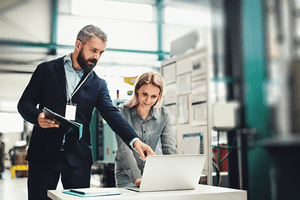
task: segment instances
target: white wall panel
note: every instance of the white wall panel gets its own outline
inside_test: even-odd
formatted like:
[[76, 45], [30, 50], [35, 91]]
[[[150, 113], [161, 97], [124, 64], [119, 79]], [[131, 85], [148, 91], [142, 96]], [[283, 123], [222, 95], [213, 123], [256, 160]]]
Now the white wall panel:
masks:
[[50, 0], [33, 0], [27, 1], [18, 4], [13, 7], [8, 9], [1, 13], [0, 28], [0, 38], [5, 39], [21, 41], [27, 41], [34, 42], [49, 43], [51, 40], [51, 5]]

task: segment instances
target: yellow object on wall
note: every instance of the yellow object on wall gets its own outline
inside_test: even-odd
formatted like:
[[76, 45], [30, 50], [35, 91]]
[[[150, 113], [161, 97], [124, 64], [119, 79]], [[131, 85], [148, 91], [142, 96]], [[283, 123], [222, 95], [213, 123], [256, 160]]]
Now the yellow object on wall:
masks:
[[124, 77], [124, 82], [125, 82], [133, 86], [134, 85], [136, 80], [138, 76], [134, 76], [136, 77]]

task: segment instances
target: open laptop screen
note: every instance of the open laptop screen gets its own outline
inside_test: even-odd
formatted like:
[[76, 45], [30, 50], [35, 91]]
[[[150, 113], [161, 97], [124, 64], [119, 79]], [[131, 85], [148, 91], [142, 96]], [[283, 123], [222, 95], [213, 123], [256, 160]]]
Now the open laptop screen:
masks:
[[202, 154], [180, 154], [176, 155], [154, 155], [148, 156], [146, 161], [141, 183], [140, 188], [126, 188], [140, 192], [145, 191], [158, 191], [173, 190], [194, 189], [199, 182], [200, 178], [206, 159], [206, 155]]

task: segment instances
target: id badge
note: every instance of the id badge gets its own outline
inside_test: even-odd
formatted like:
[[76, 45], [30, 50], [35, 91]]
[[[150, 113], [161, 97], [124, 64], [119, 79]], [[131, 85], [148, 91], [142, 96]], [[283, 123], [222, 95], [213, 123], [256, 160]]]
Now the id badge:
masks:
[[75, 121], [76, 113], [76, 109], [77, 105], [75, 104], [67, 104], [66, 107], [66, 112], [65, 117], [66, 119]]

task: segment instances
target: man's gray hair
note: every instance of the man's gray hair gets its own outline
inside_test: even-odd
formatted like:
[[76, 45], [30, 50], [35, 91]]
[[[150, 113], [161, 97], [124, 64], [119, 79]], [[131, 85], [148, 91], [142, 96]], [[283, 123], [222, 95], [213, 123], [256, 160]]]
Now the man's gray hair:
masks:
[[77, 36], [77, 40], [81, 41], [84, 44], [89, 41], [92, 37], [96, 37], [100, 39], [104, 42], [108, 41], [107, 40], [107, 36], [106, 33], [103, 32], [99, 27], [92, 25], [88, 25], [84, 27], [79, 31], [79, 32]]

